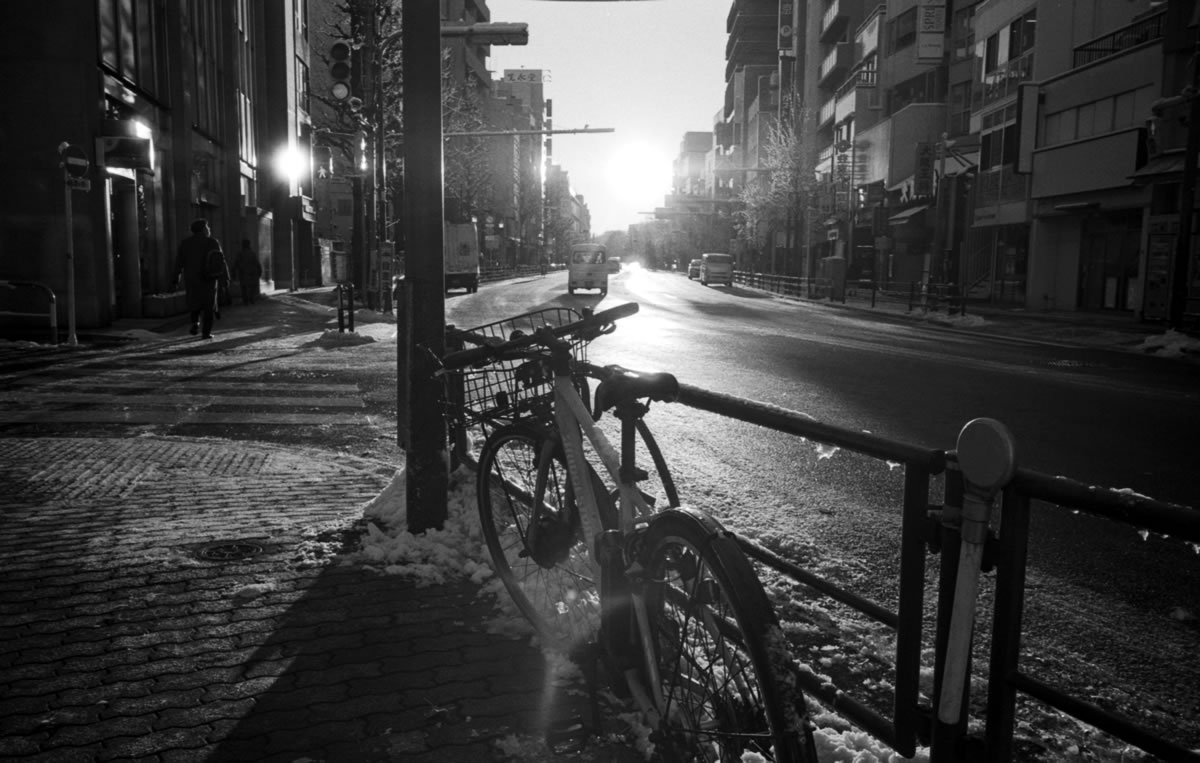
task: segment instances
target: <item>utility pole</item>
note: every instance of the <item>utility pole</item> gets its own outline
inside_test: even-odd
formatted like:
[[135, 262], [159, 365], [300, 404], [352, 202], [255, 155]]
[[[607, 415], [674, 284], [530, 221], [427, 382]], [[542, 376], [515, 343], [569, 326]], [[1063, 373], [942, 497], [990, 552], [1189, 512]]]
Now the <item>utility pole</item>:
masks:
[[444, 391], [442, 379], [436, 376], [438, 362], [445, 352], [445, 304], [443, 234], [444, 207], [442, 182], [443, 150], [441, 111], [441, 24], [439, 3], [410, 1], [402, 4], [402, 57], [405, 82], [402, 99], [405, 118], [403, 215], [406, 237], [406, 271], [404, 286], [405, 335], [398, 332], [399, 353], [406, 353], [407, 378], [398, 377], [398, 384], [407, 384], [408, 392], [399, 398], [408, 401], [407, 409], [398, 412], [407, 425], [400, 433], [406, 448], [407, 529], [414, 534], [442, 527], [447, 516], [448, 448], [444, 411]]
[[[528, 38], [526, 24], [441, 24], [439, 4], [426, 0], [410, 0], [402, 4], [400, 34], [402, 67], [405, 74], [402, 104], [405, 121], [403, 151], [404, 167], [402, 216], [406, 249], [406, 271], [403, 287], [404, 299], [398, 309], [398, 400], [408, 403], [398, 411], [398, 436], [406, 452], [407, 529], [414, 535], [442, 527], [447, 516], [448, 450], [443, 379], [436, 375], [445, 347], [443, 148], [441, 93], [441, 37], [462, 37], [488, 44], [525, 44]], [[398, 38], [389, 36], [375, 46], [382, 51]]]
[[362, 0], [362, 11], [365, 23], [362, 62], [362, 89], [360, 94], [366, 114], [365, 124], [366, 186], [365, 200], [366, 204], [365, 239], [366, 259], [361, 290], [365, 297], [364, 301], [369, 308], [377, 309], [376, 295], [371, 288], [371, 274], [379, 281], [383, 275], [379, 262], [379, 241], [377, 225], [379, 188], [378, 181], [378, 170], [381, 159], [378, 154], [377, 140], [380, 129], [381, 117], [377, 109], [379, 99], [376, 94], [378, 67], [377, 35], [378, 19], [373, 0]]

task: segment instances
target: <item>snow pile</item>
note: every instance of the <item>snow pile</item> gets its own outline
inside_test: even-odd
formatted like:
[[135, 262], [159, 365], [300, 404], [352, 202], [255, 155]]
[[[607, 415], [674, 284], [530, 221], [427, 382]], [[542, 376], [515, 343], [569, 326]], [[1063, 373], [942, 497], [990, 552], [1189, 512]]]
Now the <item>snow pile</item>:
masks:
[[1200, 358], [1200, 340], [1173, 329], [1158, 335], [1148, 337], [1136, 348], [1143, 351], [1161, 357], [1180, 358], [1190, 356]]
[[351, 346], [376, 342], [375, 337], [360, 333], [352, 332], [344, 332], [330, 329], [324, 331], [322, 335], [315, 340], [314, 344], [318, 346], [331, 347]]
[[493, 576], [480, 532], [472, 480], [466, 478], [470, 476], [464, 468], [452, 476], [448, 499], [448, 515], [442, 529], [431, 529], [420, 535], [414, 535], [407, 530], [406, 483], [404, 470], [398, 471], [384, 491], [366, 506], [364, 512], [368, 527], [358, 557], [364, 563], [381, 568], [383, 572], [413, 580], [419, 586], [445, 583], [451, 580], [467, 579], [480, 584]]

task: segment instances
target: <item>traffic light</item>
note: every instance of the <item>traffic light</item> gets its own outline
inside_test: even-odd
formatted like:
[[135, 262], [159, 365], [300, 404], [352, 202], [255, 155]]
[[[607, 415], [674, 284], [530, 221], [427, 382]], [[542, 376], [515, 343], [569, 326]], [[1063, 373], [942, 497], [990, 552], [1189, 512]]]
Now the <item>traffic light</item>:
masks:
[[348, 42], [341, 40], [334, 43], [330, 49], [329, 56], [331, 61], [329, 71], [332, 80], [331, 89], [331, 94], [336, 101], [343, 102], [348, 102], [352, 95], [351, 74], [352, 76], [351, 57], [352, 49]]

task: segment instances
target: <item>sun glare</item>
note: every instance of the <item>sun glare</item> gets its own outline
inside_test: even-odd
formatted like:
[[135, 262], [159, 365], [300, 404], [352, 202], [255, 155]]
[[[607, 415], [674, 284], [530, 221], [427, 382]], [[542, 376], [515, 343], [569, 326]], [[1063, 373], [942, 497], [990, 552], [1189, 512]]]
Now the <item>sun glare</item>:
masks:
[[661, 202], [662, 196], [670, 191], [672, 171], [672, 160], [661, 151], [646, 143], [626, 143], [618, 148], [609, 160], [607, 167], [608, 182], [614, 191], [627, 198]]

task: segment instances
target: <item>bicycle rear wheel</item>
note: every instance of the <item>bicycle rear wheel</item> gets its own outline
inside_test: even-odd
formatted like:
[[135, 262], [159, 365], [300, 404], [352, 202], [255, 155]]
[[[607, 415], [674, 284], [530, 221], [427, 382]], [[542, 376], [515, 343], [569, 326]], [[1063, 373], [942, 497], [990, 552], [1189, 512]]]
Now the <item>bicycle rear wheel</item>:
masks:
[[679, 509], [655, 515], [642, 537], [638, 557], [645, 570], [645, 599], [664, 708], [652, 740], [661, 759], [672, 761], [710, 761], [741, 760], [744, 753], [754, 753], [769, 761], [813, 763], [817, 761], [803, 694], [796, 683], [790, 652], [768, 599], [743, 552], [715, 520], [702, 513]]
[[[588, 544], [583, 537], [573, 491], [570, 486], [561, 446], [553, 442], [547, 447], [548, 438], [544, 430], [529, 425], [519, 424], [499, 428], [488, 437], [480, 456], [477, 483], [477, 497], [482, 532], [496, 571], [514, 602], [547, 643], [566, 650], [588, 643], [598, 628], [600, 607]], [[535, 498], [539, 461], [546, 458], [545, 488], [540, 499]], [[601, 519], [604, 529], [615, 527], [615, 510], [602, 504]], [[594, 472], [591, 479], [602, 501], [605, 494]], [[538, 531], [531, 538], [530, 529], [536, 523]]]

